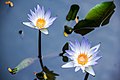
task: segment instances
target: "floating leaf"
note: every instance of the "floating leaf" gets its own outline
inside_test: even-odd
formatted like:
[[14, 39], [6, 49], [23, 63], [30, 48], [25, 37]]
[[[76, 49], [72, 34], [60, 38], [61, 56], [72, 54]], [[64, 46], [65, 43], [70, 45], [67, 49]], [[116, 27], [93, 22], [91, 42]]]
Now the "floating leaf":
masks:
[[85, 19], [89, 20], [93, 20], [98, 24], [100, 25], [102, 23], [107, 19], [109, 18], [110, 20], [110, 15], [111, 17], [113, 13], [115, 8], [115, 3], [114, 5], [113, 1], [108, 1], [110, 2], [104, 2], [100, 4], [98, 4], [89, 11], [85, 18]]
[[68, 57], [66, 56], [61, 56], [64, 58], [62, 59], [64, 62], [68, 62]]
[[69, 49], [69, 44], [70, 43], [66, 42], [62, 49], [62, 53], [59, 54], [59, 56], [61, 56], [63, 61], [66, 62], [68, 62], [68, 57], [63, 55], [67, 52], [64, 51]]
[[57, 75], [58, 77], [59, 75], [55, 73], [54, 72], [49, 70], [46, 66], [44, 66], [43, 71], [39, 73], [36, 74], [36, 77], [40, 80], [55, 80]]
[[64, 27], [64, 36], [66, 36], [67, 37], [69, 33], [70, 35], [73, 31], [74, 30], [70, 27], [66, 25]]
[[84, 35], [92, 31], [93, 29], [94, 31], [94, 27], [91, 27], [97, 24], [93, 21], [87, 20], [82, 20], [78, 22], [79, 23], [75, 25], [73, 30], [75, 30], [73, 31], [82, 35]]
[[75, 20], [77, 14], [79, 10], [79, 5], [75, 4], [73, 4], [70, 9], [66, 17], [66, 20], [70, 21], [71, 20]]
[[84, 20], [80, 20], [78, 23], [78, 24], [75, 25], [73, 30], [75, 30], [73, 31], [82, 35], [84, 35], [90, 32], [101, 25], [102, 26], [108, 24], [111, 17], [114, 12], [115, 7], [115, 3], [114, 5], [113, 1], [108, 1], [110, 2], [105, 2], [98, 4], [89, 11]]
[[62, 50], [64, 54], [66, 49], [67, 51], [69, 48], [69, 44], [70, 43], [66, 42], [62, 49]]
[[47, 80], [47, 78], [46, 73], [42, 71], [42, 72], [36, 74], [36, 77], [40, 80]]
[[21, 70], [29, 66], [36, 60], [38, 59], [36, 58], [27, 58], [25, 59], [19, 64], [14, 68], [13, 69], [9, 68], [8, 67], [8, 71], [12, 74], [15, 74]]

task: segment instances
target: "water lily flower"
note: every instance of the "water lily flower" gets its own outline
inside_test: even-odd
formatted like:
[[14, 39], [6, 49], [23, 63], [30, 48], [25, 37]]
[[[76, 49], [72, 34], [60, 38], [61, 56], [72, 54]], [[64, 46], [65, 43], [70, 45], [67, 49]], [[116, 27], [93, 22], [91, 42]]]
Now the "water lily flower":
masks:
[[31, 15], [29, 13], [28, 16], [30, 18], [27, 18], [31, 21], [29, 22], [23, 22], [23, 24], [32, 28], [34, 28], [40, 30], [42, 33], [47, 34], [48, 34], [48, 32], [47, 28], [51, 25], [52, 25], [55, 20], [57, 17], [51, 17], [51, 12], [49, 10], [45, 13], [43, 5], [41, 8], [38, 4], [37, 7], [38, 8], [34, 8], [34, 12], [31, 10], [30, 9]]
[[93, 47], [91, 47], [91, 45], [89, 41], [84, 36], [81, 43], [80, 44], [77, 40], [74, 42], [69, 42], [69, 45], [70, 49], [68, 50], [66, 50], [66, 55], [69, 59], [70, 58], [71, 61], [63, 65], [62, 68], [68, 68], [75, 67], [75, 72], [76, 72], [81, 69], [81, 70], [84, 72], [82, 73], [87, 72], [92, 75], [95, 76], [95, 73], [92, 67], [93, 65], [97, 64], [97, 60], [101, 58], [101, 56], [97, 56], [97, 55], [99, 52], [100, 43], [97, 45]]

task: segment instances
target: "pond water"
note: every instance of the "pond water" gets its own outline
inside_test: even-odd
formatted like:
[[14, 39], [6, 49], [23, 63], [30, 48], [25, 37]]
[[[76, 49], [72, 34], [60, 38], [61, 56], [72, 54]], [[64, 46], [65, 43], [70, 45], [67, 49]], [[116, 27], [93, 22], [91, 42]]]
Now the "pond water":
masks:
[[[15, 75], [11, 75], [8, 71], [8, 67], [13, 68], [17, 66], [23, 59], [31, 57], [37, 57], [38, 55], [38, 30], [30, 28], [22, 24], [23, 21], [28, 21], [28, 17], [27, 14], [30, 14], [30, 9], [34, 9], [37, 5], [38, 4], [45, 7], [45, 11], [49, 9], [51, 10], [52, 16], [57, 16], [57, 18], [52, 25], [48, 28], [49, 32], [49, 36], [42, 33], [42, 45], [41, 43], [42, 49], [41, 47], [43, 57], [43, 61], [44, 65], [48, 67], [49, 69], [54, 71], [56, 73], [60, 75], [56, 77], [56, 80], [84, 80], [84, 78], [85, 74], [80, 70], [77, 72], [74, 71], [74, 68], [64, 69], [60, 67], [66, 62], [63, 62], [61, 57], [58, 54], [62, 52], [62, 48], [65, 43], [70, 40], [73, 41], [76, 39], [80, 41], [81, 41], [82, 37], [81, 35], [73, 33], [67, 37], [66, 38], [63, 34], [64, 30], [64, 24], [68, 24], [74, 27], [75, 23], [74, 21], [69, 24], [66, 20], [66, 16], [72, 4], [77, 4], [81, 7], [78, 13], [79, 19], [84, 19], [85, 16], [91, 8], [95, 6], [95, 5], [105, 1], [110, 1], [108, 0], [10, 0], [14, 3], [14, 7], [8, 7], [10, 6], [4, 4], [6, 0], [0, 0], [0, 80], [34, 80], [35, 77], [34, 72], [39, 72], [41, 71], [41, 67], [39, 63], [39, 60], [36, 60], [33, 64], [26, 68], [20, 71], [16, 74]], [[88, 80], [120, 80], [120, 75], [119, 77], [120, 71], [120, 60], [119, 56], [120, 52], [119, 46], [120, 40], [120, 35], [119, 37], [120, 31], [119, 25], [120, 21], [120, 2], [119, 0], [115, 0], [115, 3], [116, 7], [115, 12], [112, 16], [110, 22], [106, 25], [102, 27], [98, 28], [91, 32], [84, 36], [89, 39], [93, 46], [101, 42], [100, 53], [98, 54], [102, 56], [102, 58], [98, 61], [98, 65], [93, 66], [96, 76], [94, 77], [90, 75]]]

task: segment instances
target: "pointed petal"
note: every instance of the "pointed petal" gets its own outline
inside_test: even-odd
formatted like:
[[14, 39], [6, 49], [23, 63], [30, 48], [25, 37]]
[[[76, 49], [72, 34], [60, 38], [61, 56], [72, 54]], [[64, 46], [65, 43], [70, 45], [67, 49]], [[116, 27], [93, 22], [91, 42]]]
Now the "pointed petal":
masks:
[[45, 10], [44, 12], [44, 7], [42, 6], [41, 12], [42, 18], [44, 18]]
[[94, 76], [95, 76], [95, 73], [92, 67], [90, 66], [88, 67], [87, 68], [86, 66], [85, 71]]
[[90, 52], [94, 53], [94, 52], [98, 51], [98, 50], [100, 46], [100, 42], [99, 44], [95, 46], [90, 49]]
[[35, 27], [31, 22], [23, 22], [23, 24], [32, 28], [36, 28]]
[[85, 67], [83, 66], [81, 66], [81, 69], [84, 74], [85, 72]]
[[62, 66], [62, 68], [69, 68], [74, 67], [74, 65], [73, 61], [71, 61], [67, 63]]
[[75, 47], [74, 43], [70, 41], [69, 44], [70, 49], [73, 51], [75, 51]]
[[40, 31], [45, 34], [48, 34], [48, 30], [45, 28], [43, 29], [40, 30]]
[[80, 67], [76, 67], [75, 70], [76, 73], [79, 69], [80, 71]]
[[97, 57], [96, 57], [91, 60], [91, 62], [94, 62], [100, 59], [101, 58], [103, 57], [101, 56]]
[[50, 18], [51, 14], [50, 10], [48, 10], [45, 15], [45, 19], [49, 20], [48, 19]]
[[81, 53], [85, 53], [90, 49], [90, 45], [88, 40], [84, 37], [83, 38], [81, 44]]
[[66, 53], [70, 55], [74, 55], [75, 52], [70, 50], [65, 50]]
[[98, 62], [92, 61], [91, 61], [87, 64], [86, 65], [86, 66], [90, 66], [98, 64]]
[[78, 40], [75, 40], [75, 44], [76, 52], [80, 53], [80, 44]]
[[39, 7], [41, 6], [37, 5], [37, 9], [41, 8]]
[[101, 51], [99, 50], [93, 53], [91, 52], [88, 53], [88, 57], [90, 57], [89, 60], [89, 61], [97, 56], [97, 54]]

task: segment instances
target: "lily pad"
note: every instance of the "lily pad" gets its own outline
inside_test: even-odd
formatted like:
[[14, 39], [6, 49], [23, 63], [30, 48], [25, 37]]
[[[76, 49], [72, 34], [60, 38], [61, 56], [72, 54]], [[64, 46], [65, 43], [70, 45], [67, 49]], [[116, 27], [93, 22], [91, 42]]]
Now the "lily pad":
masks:
[[110, 2], [103, 2], [99, 4], [98, 4], [89, 11], [84, 20], [81, 20], [75, 25], [73, 31], [74, 29], [74, 32], [79, 34], [84, 35], [90, 32], [101, 25], [102, 26], [108, 24], [110, 19], [112, 15], [115, 11], [114, 8], [115, 10], [115, 5], [113, 1], [108, 1]]

